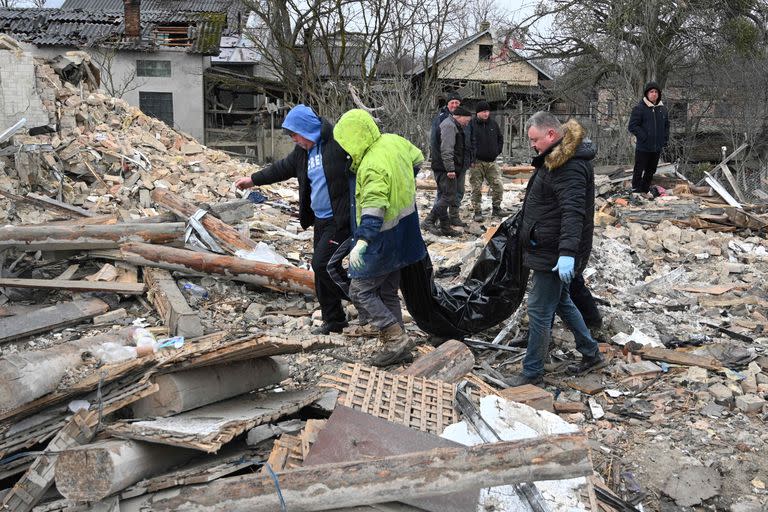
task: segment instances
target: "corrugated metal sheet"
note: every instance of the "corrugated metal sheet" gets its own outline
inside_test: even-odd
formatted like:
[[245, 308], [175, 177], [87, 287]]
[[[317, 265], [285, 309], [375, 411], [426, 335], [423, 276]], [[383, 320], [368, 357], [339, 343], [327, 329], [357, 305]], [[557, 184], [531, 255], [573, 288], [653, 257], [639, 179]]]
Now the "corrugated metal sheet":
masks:
[[491, 83], [484, 85], [484, 99], [489, 102], [498, 101], [503, 101], [507, 99], [507, 83]]

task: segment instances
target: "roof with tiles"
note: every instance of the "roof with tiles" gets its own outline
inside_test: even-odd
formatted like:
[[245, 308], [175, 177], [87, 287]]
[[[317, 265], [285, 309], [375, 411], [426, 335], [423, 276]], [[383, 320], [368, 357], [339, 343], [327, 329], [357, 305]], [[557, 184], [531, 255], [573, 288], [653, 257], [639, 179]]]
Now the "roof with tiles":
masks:
[[182, 43], [177, 45], [191, 54], [218, 55], [221, 34], [226, 24], [226, 13], [162, 11], [141, 10], [141, 37], [135, 40], [123, 38], [124, 28], [124, 12], [120, 9], [116, 11], [86, 11], [74, 9], [38, 9], [0, 8], [0, 32], [9, 34], [17, 40], [41, 46], [97, 46], [101, 44], [116, 44], [120, 49], [146, 51], [157, 51], [172, 45], [164, 37], [164, 27], [175, 26], [180, 28]]

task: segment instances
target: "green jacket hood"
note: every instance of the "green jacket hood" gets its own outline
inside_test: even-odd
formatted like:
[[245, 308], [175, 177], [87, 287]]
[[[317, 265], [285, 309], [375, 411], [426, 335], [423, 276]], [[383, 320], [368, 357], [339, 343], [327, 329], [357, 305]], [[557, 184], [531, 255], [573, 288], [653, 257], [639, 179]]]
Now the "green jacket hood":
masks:
[[372, 116], [367, 112], [361, 109], [354, 109], [343, 114], [334, 128], [334, 138], [338, 143], [350, 156], [352, 160], [351, 170], [356, 172], [364, 156], [370, 147], [381, 137], [381, 133]]

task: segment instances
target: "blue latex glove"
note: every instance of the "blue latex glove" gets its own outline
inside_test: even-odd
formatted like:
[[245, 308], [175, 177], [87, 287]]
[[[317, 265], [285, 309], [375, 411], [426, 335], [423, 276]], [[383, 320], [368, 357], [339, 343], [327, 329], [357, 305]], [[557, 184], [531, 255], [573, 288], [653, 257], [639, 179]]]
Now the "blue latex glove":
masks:
[[350, 267], [355, 270], [359, 270], [363, 268], [364, 264], [363, 255], [365, 254], [368, 244], [366, 240], [359, 239], [351, 251], [349, 257]]
[[558, 259], [557, 265], [551, 270], [559, 273], [560, 280], [565, 284], [569, 284], [575, 275], [574, 269], [575, 261], [574, 257], [570, 256], [560, 256]]

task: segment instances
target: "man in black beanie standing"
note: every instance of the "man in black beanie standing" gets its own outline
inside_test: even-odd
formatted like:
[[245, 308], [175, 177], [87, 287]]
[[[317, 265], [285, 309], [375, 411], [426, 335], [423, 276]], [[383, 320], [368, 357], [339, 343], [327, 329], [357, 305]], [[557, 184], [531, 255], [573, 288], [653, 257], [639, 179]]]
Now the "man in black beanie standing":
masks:
[[501, 217], [507, 214], [501, 207], [501, 203], [503, 196], [503, 187], [499, 170], [495, 162], [503, 147], [503, 135], [499, 126], [490, 115], [490, 104], [485, 101], [478, 101], [476, 108], [476, 114], [471, 122], [472, 146], [474, 150], [475, 160], [469, 170], [469, 180], [472, 189], [471, 197], [474, 213], [473, 221], [479, 222], [483, 220], [481, 208], [482, 196], [481, 190], [483, 182], [487, 182], [491, 191], [492, 209], [492, 216]]
[[459, 106], [453, 110], [452, 114], [442, 121], [437, 132], [437, 139], [431, 149], [431, 164], [437, 185], [438, 191], [434, 206], [429, 215], [434, 221], [430, 223], [425, 219], [426, 228], [432, 233], [445, 236], [456, 236], [460, 233], [453, 229], [449, 211], [454, 208], [459, 183], [464, 177], [463, 167], [466, 157], [465, 129], [471, 120], [471, 113], [463, 107]]
[[628, 131], [636, 136], [636, 146], [632, 185], [632, 191], [645, 193], [649, 191], [653, 176], [656, 171], [661, 152], [668, 142], [669, 134], [669, 118], [667, 109], [661, 101], [661, 89], [656, 82], [650, 81], [644, 88], [643, 97], [633, 109], [628, 124]]

